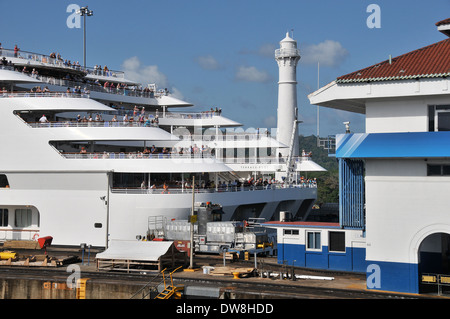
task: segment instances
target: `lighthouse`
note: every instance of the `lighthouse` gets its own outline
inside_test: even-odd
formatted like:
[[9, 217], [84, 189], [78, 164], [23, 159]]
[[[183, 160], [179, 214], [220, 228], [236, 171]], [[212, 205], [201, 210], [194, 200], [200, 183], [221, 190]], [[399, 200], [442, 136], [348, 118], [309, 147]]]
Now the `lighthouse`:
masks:
[[[294, 39], [290, 37], [288, 31], [285, 38], [280, 41], [280, 48], [275, 51], [275, 59], [277, 62], [279, 69], [278, 96], [277, 123], [277, 140], [287, 146], [290, 146], [294, 128], [295, 130], [292, 156], [299, 156], [298, 134], [297, 125], [294, 126], [294, 121], [297, 120], [297, 93], [296, 88], [297, 84], [296, 77], [296, 70], [298, 62], [300, 58], [299, 50], [297, 48], [297, 43]], [[281, 148], [277, 150], [277, 155], [280, 154], [284, 157], [288, 156], [289, 152], [289, 148]]]

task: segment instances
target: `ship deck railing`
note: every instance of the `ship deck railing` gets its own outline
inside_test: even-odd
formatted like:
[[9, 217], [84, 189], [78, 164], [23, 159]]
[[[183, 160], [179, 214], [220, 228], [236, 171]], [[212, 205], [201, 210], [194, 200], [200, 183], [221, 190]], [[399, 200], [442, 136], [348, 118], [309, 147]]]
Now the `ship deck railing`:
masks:
[[[216, 158], [210, 151], [194, 153], [186, 153], [182, 154], [176, 153], [155, 153], [133, 152], [110, 152], [105, 151], [101, 152], [88, 152], [84, 153], [64, 152], [59, 152], [62, 156], [68, 159], [178, 159], [216, 159], [225, 163], [226, 164], [286, 164], [286, 158], [280, 157], [247, 157], [225, 158]], [[308, 157], [294, 157], [295, 162], [307, 161], [312, 160]]]
[[181, 159], [214, 159], [215, 157], [209, 154], [180, 154], [170, 153], [166, 154], [164, 153], [148, 154], [141, 152], [95, 152], [79, 153], [59, 152], [62, 156], [68, 159]]
[[[195, 188], [195, 193], [210, 193], [233, 192], [253, 191], [272, 190], [291, 188], [317, 188], [317, 185], [312, 183], [304, 183], [290, 184], [292, 185], [281, 183], [272, 183], [272, 184], [257, 186], [254, 185], [250, 186], [220, 186], [216, 188]], [[122, 194], [188, 194], [192, 194], [192, 188], [183, 187], [153, 188], [149, 188], [131, 187], [123, 188], [115, 187], [111, 189], [111, 193]]]
[[81, 122], [75, 121], [57, 121], [55, 122], [27, 122], [27, 124], [33, 128], [50, 128], [73, 127], [158, 127], [158, 124], [154, 123], [150, 123], [135, 121], [130, 121], [126, 122], [120, 121], [86, 121], [88, 122], [82, 121]]
[[[266, 156], [256, 157], [252, 156], [250, 157], [238, 157], [222, 158], [221, 160], [226, 164], [256, 164], [254, 163], [263, 164], [286, 164], [287, 160], [287, 157]], [[308, 161], [312, 160], [311, 157], [305, 156], [297, 156], [293, 158], [293, 162], [298, 163], [304, 161]]]
[[[44, 65], [62, 68], [66, 68], [85, 72], [86, 74], [90, 74], [123, 79], [124, 77], [124, 71], [98, 69], [90, 67], [84, 67], [78, 64], [69, 64], [64, 60], [60, 58], [56, 57], [54, 58], [48, 55], [42, 54], [26, 51], [19, 50], [16, 54], [13, 49], [0, 49], [0, 56], [22, 59], [31, 62], [36, 62], [44, 64]], [[30, 62], [29, 67], [34, 67]]]
[[54, 92], [9, 92], [5, 90], [0, 90], [0, 98], [14, 98], [23, 97], [27, 98], [50, 97], [74, 98], [89, 98], [89, 94], [84, 93], [80, 93]]
[[79, 87], [83, 90], [104, 93], [127, 96], [135, 97], [152, 98], [157, 98], [169, 95], [169, 93], [161, 90], [154, 92], [141, 89], [137, 88], [134, 86], [123, 88], [124, 87], [119, 88], [115, 87], [114, 88], [108, 87], [103, 86], [94, 82], [88, 83], [80, 81], [76, 81], [67, 79], [59, 78], [38, 75], [33, 77], [43, 82], [43, 85], [47, 84], [52, 85], [71, 88], [75, 87]]
[[161, 89], [160, 90], [152, 91], [136, 87], [136, 86], [123, 87], [117, 88], [105, 87], [100, 84], [96, 84], [92, 79], [91, 82], [76, 81], [62, 78], [58, 78], [47, 76], [32, 74], [30, 69], [29, 72], [22, 72], [18, 70], [16, 66], [2, 66], [1, 69], [12, 70], [26, 75], [34, 79], [38, 80], [42, 82], [42, 84], [36, 83], [35, 82], [36, 86], [43, 85], [52, 85], [59, 86], [65, 88], [69, 87], [70, 88], [79, 87], [88, 94], [92, 91], [95, 92], [119, 95], [134, 97], [153, 98], [158, 98], [169, 95], [169, 92]]
[[[206, 111], [200, 112], [165, 112], [149, 111], [145, 111], [145, 116], [149, 116], [150, 118], [169, 119], [211, 119], [214, 117], [221, 116], [219, 112]], [[115, 108], [115, 112], [120, 116], [124, 116], [126, 115], [130, 117], [139, 117], [141, 113], [140, 109], [134, 116], [134, 110], [132, 109], [119, 108]]]

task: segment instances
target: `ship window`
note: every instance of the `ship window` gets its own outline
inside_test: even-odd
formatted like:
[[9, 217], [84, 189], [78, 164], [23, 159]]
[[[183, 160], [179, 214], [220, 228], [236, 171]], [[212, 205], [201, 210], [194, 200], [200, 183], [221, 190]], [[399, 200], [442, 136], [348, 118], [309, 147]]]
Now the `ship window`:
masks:
[[320, 250], [321, 248], [321, 232], [317, 232], [309, 231], [307, 233], [307, 249], [310, 250]]
[[0, 174], [0, 188], [9, 188], [9, 183], [7, 178], [5, 174]]
[[0, 226], [4, 227], [8, 226], [8, 209], [4, 209], [0, 208]]
[[345, 252], [345, 232], [340, 231], [342, 232], [329, 232], [329, 251], [340, 252]]
[[32, 214], [31, 209], [16, 209], [15, 212], [15, 227], [27, 227], [31, 226], [32, 222]]
[[427, 175], [430, 176], [450, 176], [450, 165], [430, 164], [428, 164], [427, 167]]

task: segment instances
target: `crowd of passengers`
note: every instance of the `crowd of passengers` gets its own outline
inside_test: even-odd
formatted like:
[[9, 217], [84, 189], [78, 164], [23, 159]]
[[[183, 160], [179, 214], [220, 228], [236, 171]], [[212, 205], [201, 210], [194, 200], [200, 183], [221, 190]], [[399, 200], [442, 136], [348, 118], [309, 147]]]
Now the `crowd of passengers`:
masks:
[[[68, 73], [61, 79], [64, 80], [74, 82], [78, 84], [77, 87], [85, 86], [84, 90], [106, 91], [107, 93], [126, 94], [130, 91], [133, 95], [137, 95], [151, 98], [157, 96], [166, 95], [170, 94], [168, 88], [157, 90], [152, 87], [144, 87], [141, 85], [129, 85], [125, 83], [105, 81], [103, 82], [98, 79], [89, 79], [82, 75]], [[62, 65], [76, 69], [81, 70], [82, 67], [78, 61], [74, 62], [62, 58], [60, 54], [53, 51], [48, 57], [61, 63]], [[107, 66], [95, 65], [93, 74], [105, 76], [114, 76]], [[30, 75], [32, 78], [41, 79], [38, 72], [35, 67], [31, 70], [26, 66], [20, 69], [16, 66], [15, 71]], [[1, 65], [4, 66], [14, 67], [14, 65], [11, 61], [7, 61], [6, 57], [1, 58]], [[50, 76], [46, 77], [47, 84], [56, 84], [57, 78]], [[20, 50], [16, 44], [14, 51], [14, 56], [18, 58]], [[0, 55], [2, 49], [1, 42], [0, 44]], [[88, 74], [87, 70], [84, 74]]]
[[[217, 188], [219, 190], [232, 190], [244, 188], [253, 188], [258, 189], [264, 188], [269, 189], [273, 186], [279, 186], [284, 184], [284, 181], [279, 181], [274, 178], [254, 178], [252, 177], [243, 181], [237, 179], [233, 181], [218, 181]], [[162, 193], [170, 193], [170, 189], [192, 189], [192, 183], [188, 181], [179, 181], [162, 181], [152, 182], [150, 186], [143, 180], [140, 187], [142, 189], [163, 189]], [[317, 187], [317, 182], [316, 178], [308, 179], [303, 176], [296, 182], [299, 186], [313, 188]], [[207, 181], [202, 181], [199, 183], [195, 183], [195, 189], [215, 189], [216, 185], [214, 181], [209, 180]]]

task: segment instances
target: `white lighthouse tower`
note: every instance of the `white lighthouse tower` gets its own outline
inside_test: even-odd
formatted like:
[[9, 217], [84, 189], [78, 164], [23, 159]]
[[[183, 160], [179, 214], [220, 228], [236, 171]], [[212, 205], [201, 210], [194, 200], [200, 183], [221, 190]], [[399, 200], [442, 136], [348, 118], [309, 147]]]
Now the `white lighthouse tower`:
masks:
[[[285, 38], [280, 41], [280, 49], [275, 50], [275, 56], [279, 69], [278, 96], [277, 123], [277, 140], [285, 145], [290, 146], [294, 128], [296, 132], [294, 136], [292, 156], [299, 156], [298, 133], [297, 127], [294, 123], [297, 119], [297, 93], [296, 88], [297, 84], [296, 77], [296, 69], [300, 56], [296, 41], [290, 37], [288, 31]], [[277, 152], [277, 156], [280, 152], [283, 157], [289, 156], [289, 148], [281, 148]]]

